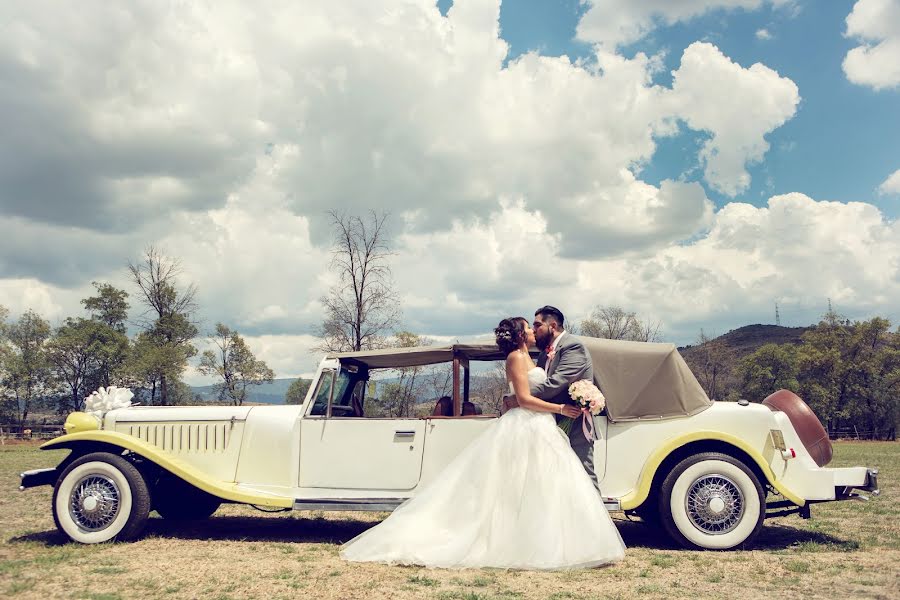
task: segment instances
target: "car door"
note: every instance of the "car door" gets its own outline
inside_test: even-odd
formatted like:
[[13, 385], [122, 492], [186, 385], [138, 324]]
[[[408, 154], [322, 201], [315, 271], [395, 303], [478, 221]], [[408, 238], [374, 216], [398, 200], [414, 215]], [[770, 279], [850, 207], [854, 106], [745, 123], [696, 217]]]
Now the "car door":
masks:
[[342, 370], [322, 371], [314, 398], [301, 422], [299, 487], [370, 490], [411, 490], [420, 480], [425, 434], [425, 421], [417, 418], [371, 418], [352, 416], [354, 394], [347, 394], [349, 386], [365, 386], [363, 381], [353, 381], [352, 373]]
[[489, 426], [498, 417], [489, 416], [451, 417], [430, 417], [425, 422], [426, 439], [422, 471], [421, 484], [425, 485], [441, 472], [447, 464], [455, 458], [460, 452]]

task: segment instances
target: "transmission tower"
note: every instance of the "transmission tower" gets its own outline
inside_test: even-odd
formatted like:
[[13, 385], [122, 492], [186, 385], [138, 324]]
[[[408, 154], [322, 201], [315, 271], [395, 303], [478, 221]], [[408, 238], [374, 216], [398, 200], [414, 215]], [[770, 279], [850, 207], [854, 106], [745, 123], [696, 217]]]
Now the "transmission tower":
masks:
[[781, 325], [780, 314], [778, 304], [776, 301], [775, 306], [775, 317], [776, 325], [779, 326]]

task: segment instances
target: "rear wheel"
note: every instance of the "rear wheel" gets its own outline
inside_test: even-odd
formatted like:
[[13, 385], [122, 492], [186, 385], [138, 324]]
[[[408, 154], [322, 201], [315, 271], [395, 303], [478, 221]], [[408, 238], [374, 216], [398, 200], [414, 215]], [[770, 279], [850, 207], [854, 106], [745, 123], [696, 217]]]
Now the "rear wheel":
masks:
[[54, 520], [59, 530], [74, 541], [82, 543], [99, 543], [115, 540], [123, 541], [133, 539], [141, 533], [148, 517], [150, 504], [149, 492], [143, 477], [136, 467], [121, 456], [103, 452], [96, 452], [80, 457], [67, 466], [60, 476], [54, 489], [52, 504]]
[[670, 536], [681, 545], [690, 548], [715, 549], [725, 550], [749, 543], [761, 530], [765, 514], [764, 491], [758, 479], [751, 469], [738, 460], [728, 455], [715, 452], [707, 452], [688, 457], [678, 463], [665, 479], [660, 490], [659, 509], [663, 525]]

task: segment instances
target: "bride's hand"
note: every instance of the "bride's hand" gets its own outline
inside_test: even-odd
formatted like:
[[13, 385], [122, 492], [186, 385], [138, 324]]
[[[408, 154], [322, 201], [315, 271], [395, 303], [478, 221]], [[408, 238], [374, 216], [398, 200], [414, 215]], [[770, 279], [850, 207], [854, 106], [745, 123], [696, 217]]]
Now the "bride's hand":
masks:
[[563, 405], [560, 415], [561, 414], [570, 418], [576, 418], [583, 413], [582, 411], [574, 406], [570, 405]]

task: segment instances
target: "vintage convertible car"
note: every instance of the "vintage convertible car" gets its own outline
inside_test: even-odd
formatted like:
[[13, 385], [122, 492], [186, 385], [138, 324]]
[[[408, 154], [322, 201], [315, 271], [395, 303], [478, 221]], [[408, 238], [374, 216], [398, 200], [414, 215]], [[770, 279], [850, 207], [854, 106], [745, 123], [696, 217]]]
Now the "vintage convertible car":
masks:
[[[222, 502], [245, 503], [262, 509], [391, 511], [429, 482], [465, 445], [491, 425], [496, 415], [459, 416], [470, 394], [470, 369], [475, 361], [502, 360], [495, 345], [455, 345], [333, 354], [323, 358], [303, 405], [238, 407], [131, 407], [108, 411], [102, 418], [80, 412], [68, 415], [64, 435], [44, 444], [41, 449], [68, 449], [72, 452], [55, 468], [22, 473], [21, 489], [53, 484], [52, 510], [57, 527], [72, 540], [85, 543], [132, 539], [140, 534], [152, 509], [165, 518], [202, 518], [211, 515]], [[606, 411], [596, 418], [595, 464], [607, 509], [635, 514], [689, 548], [727, 549], [746, 544], [759, 532], [766, 517], [795, 513], [808, 518], [813, 503], [861, 498], [859, 491], [879, 492], [874, 468], [826, 468], [832, 448], [818, 419], [799, 398], [783, 389], [760, 403], [710, 401], [673, 345], [583, 338], [594, 364], [597, 381], [607, 399]], [[365, 393], [383, 370], [436, 364], [452, 363], [454, 417], [378, 418], [365, 415]]]

